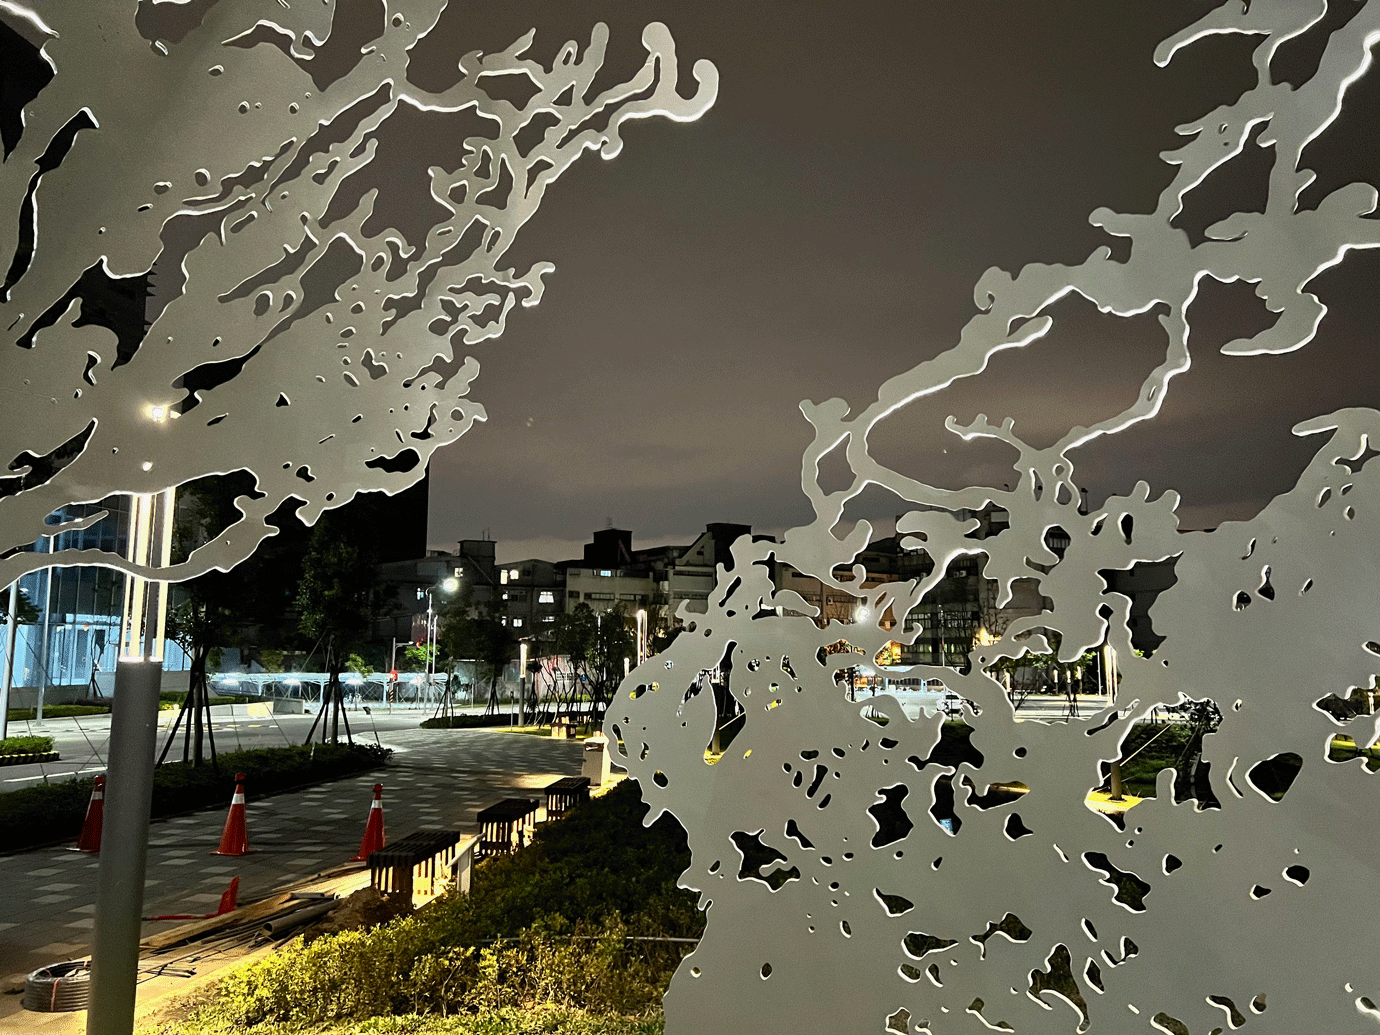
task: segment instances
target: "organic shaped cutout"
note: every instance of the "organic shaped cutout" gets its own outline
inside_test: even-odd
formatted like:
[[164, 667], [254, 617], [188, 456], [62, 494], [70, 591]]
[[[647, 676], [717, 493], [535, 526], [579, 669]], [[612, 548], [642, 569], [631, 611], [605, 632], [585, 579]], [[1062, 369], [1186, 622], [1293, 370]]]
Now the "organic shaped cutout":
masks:
[[1370, 443], [1370, 436], [1362, 436], [1360, 443], [1361, 449], [1357, 454], [1351, 457], [1339, 457], [1334, 462], [1339, 466], [1343, 467], [1352, 475], [1359, 473], [1367, 462], [1372, 458], [1380, 454], [1380, 452], [1373, 448]]
[[1313, 703], [1315, 707], [1329, 715], [1339, 725], [1344, 725], [1358, 717], [1369, 714], [1373, 711], [1372, 697], [1374, 690], [1352, 688], [1348, 696], [1344, 699], [1333, 693]]
[[979, 796], [976, 792], [976, 785], [965, 776], [963, 783], [970, 789], [965, 804], [983, 810], [994, 808], [1020, 800], [1029, 791], [1029, 787], [1019, 781], [1005, 781], [988, 784], [985, 793]]
[[870, 806], [867, 810], [877, 824], [877, 829], [871, 840], [872, 847], [881, 847], [905, 838], [914, 826], [901, 804], [909, 792], [909, 788], [902, 783], [895, 786], [879, 789], [877, 793], [882, 800]]
[[1261, 761], [1251, 768], [1247, 774], [1247, 779], [1253, 787], [1270, 800], [1281, 801], [1299, 775], [1303, 764], [1302, 757], [1295, 753], [1285, 752]]
[[935, 781], [933, 788], [933, 802], [929, 810], [929, 814], [941, 828], [951, 835], [957, 835], [963, 824], [954, 809], [954, 793], [951, 779], [946, 776]]
[[1168, 1035], [1194, 1035], [1181, 1021], [1163, 1012], [1155, 1014], [1151, 1021], [1152, 1027]]
[[1309, 868], [1298, 865], [1294, 865], [1285, 869], [1283, 874], [1285, 878], [1301, 887], [1305, 885], [1309, 879], [1310, 873]]
[[794, 819], [789, 819], [786, 824], [785, 830], [785, 834], [794, 839], [804, 848], [809, 849], [814, 847], [812, 844], [799, 829], [798, 825]]
[[1084, 972], [1084, 979], [1088, 986], [1099, 993], [1105, 993], [1106, 989], [1101, 976], [1101, 970], [1093, 958], [1089, 957], [1087, 960]]
[[799, 868], [793, 866], [788, 869], [776, 866], [764, 874], [762, 869], [776, 862], [784, 862], [788, 859], [783, 853], [763, 843], [759, 836], [764, 832], [760, 830], [753, 834], [737, 831], [730, 838], [742, 857], [742, 864], [737, 876], [739, 880], [754, 880], [764, 883], [775, 892], [789, 881], [801, 879]]
[[1034, 834], [1031, 830], [1025, 826], [1018, 813], [1011, 813], [1007, 818], [1004, 828], [1005, 835], [1012, 841]]
[[1008, 942], [1021, 943], [1028, 941], [1032, 935], [1032, 931], [1024, 925], [1016, 915], [1008, 912], [1000, 922], [989, 922], [985, 931], [981, 934], [970, 936], [970, 941], [979, 946], [981, 958], [985, 958], [987, 953], [987, 942], [995, 934], [1001, 934]]
[[1144, 898], [1153, 888], [1131, 872], [1122, 870], [1111, 863], [1104, 853], [1084, 853], [1084, 861], [1090, 868], [1102, 872], [1105, 876], [1102, 881], [1117, 890], [1114, 900], [1134, 912], [1141, 912], [1145, 911]]
[[878, 889], [874, 889], [874, 894], [878, 901], [889, 916], [899, 916], [915, 908], [915, 903], [901, 896], [887, 894]]
[[1033, 970], [1030, 976], [1030, 991], [1038, 998], [1048, 992], [1060, 998], [1080, 1015], [1079, 1032], [1087, 1029], [1089, 1019], [1087, 1005], [1072, 974], [1072, 958], [1067, 946], [1058, 943], [1053, 949], [1045, 961], [1046, 971]]
[[957, 944], [957, 940], [939, 938], [923, 932], [911, 932], [903, 939], [902, 946], [907, 955], [914, 959], [919, 960], [933, 952], [938, 952]]
[[1327, 757], [1330, 762], [1350, 762], [1359, 758], [1363, 760], [1364, 767], [1372, 772], [1380, 769], [1380, 742], [1372, 742], [1367, 746], [1350, 737], [1335, 735], [1330, 739]]
[[1209, 995], [1207, 998], [1208, 1002], [1222, 1010], [1226, 1013], [1229, 1027], [1234, 1029], [1242, 1027], [1247, 1021], [1238, 1009], [1231, 998], [1219, 995]]
[[975, 997], [966, 1009], [966, 1012], [973, 1015], [989, 1029], [996, 1031], [1015, 1031], [1015, 1027], [1005, 1021], [998, 1021], [994, 1022], [987, 1019], [983, 1014], [986, 1005], [982, 997]]

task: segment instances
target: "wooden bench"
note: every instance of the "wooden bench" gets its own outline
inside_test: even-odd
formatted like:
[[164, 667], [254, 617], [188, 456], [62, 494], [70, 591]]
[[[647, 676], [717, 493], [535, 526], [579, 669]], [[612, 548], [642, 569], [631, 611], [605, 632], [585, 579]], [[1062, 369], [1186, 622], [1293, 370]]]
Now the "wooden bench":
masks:
[[551, 820], [561, 818], [566, 811], [578, 803], [589, 799], [590, 777], [563, 777], [544, 788], [546, 803], [546, 819]]
[[502, 854], [508, 854], [527, 843], [535, 826], [535, 819], [538, 803], [535, 799], [509, 798], [480, 811], [476, 817], [481, 829], [477, 854], [481, 858]]
[[464, 839], [460, 831], [424, 830], [412, 834], [370, 854], [368, 861], [372, 886], [382, 893], [407, 895], [414, 905], [419, 905], [439, 895], [452, 881], [461, 892], [468, 892], [475, 838]]

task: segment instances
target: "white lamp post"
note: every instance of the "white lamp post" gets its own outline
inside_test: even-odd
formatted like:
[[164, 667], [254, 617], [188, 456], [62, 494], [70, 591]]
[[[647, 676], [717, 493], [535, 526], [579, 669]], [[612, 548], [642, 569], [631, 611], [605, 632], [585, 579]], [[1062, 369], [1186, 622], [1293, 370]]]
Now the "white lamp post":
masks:
[[[437, 630], [436, 625], [437, 616], [434, 611], [433, 604], [433, 593], [437, 587], [432, 586], [425, 589], [425, 593], [427, 601], [427, 629], [426, 644], [427, 652], [425, 668], [428, 688], [434, 688], [436, 637]], [[458, 579], [449, 576], [441, 582], [439, 588], [447, 594], [455, 592], [459, 585]]]
[[640, 609], [636, 612], [637, 624], [637, 662], [639, 667], [647, 656], [646, 641], [648, 612], [644, 609]]
[[527, 664], [528, 644], [524, 639], [520, 644], [519, 696], [519, 725], [525, 725], [525, 710], [526, 696], [525, 692]]

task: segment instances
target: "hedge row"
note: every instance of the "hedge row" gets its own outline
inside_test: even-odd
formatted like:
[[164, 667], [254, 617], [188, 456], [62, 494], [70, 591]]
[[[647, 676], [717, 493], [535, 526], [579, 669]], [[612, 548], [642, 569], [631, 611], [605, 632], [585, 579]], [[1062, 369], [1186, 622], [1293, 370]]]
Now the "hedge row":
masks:
[[0, 756], [13, 755], [45, 754], [51, 752], [53, 747], [53, 738], [49, 736], [17, 736], [0, 740]]
[[502, 713], [500, 714], [468, 715], [456, 715], [444, 717], [435, 717], [424, 720], [420, 725], [422, 729], [435, 729], [499, 727], [511, 726], [513, 722], [513, 713]]
[[[660, 1017], [620, 1017], [569, 1008], [545, 1006], [528, 1009], [503, 1008], [456, 1016], [420, 1015], [411, 1014], [346, 1021], [310, 1027], [310, 1035], [663, 1035], [665, 1021]], [[182, 1035], [225, 1035], [230, 1031], [222, 1020], [200, 1017], [157, 1028], [156, 1032]], [[284, 1025], [265, 1023], [254, 1028], [254, 1035], [304, 1035], [303, 1028], [294, 1021]]]
[[[109, 706], [77, 704], [44, 705], [44, 719], [110, 714]], [[8, 713], [8, 722], [34, 721], [37, 717], [36, 708], [11, 708]]]
[[[471, 1026], [458, 1022], [454, 1032], [656, 1032], [661, 995], [677, 965], [692, 946], [687, 942], [631, 940], [634, 936], [696, 939], [704, 923], [693, 894], [674, 885], [690, 858], [683, 830], [667, 816], [643, 828], [646, 807], [629, 781], [607, 795], [576, 807], [561, 821], [542, 827], [529, 847], [510, 856], [483, 861], [475, 868], [470, 895], [447, 895], [416, 914], [370, 930], [323, 936], [309, 944], [299, 939], [269, 957], [227, 975], [192, 1021], [161, 1031], [201, 1035], [283, 1023], [311, 1024], [413, 1013], [464, 1014]], [[567, 1027], [528, 1027], [518, 1019], [560, 1015], [603, 1021]], [[369, 1020], [341, 1031], [388, 1031], [383, 1020]], [[637, 1026], [599, 1027], [628, 1016], [641, 1018]]]
[[[368, 744], [299, 746], [220, 753], [218, 773], [208, 764], [198, 768], [180, 763], [159, 766], [154, 773], [152, 814], [155, 818], [210, 806], [226, 806], [234, 790], [234, 776], [238, 771], [247, 774], [246, 795], [251, 800], [291, 788], [320, 782], [383, 765], [392, 750]], [[0, 852], [77, 837], [91, 796], [93, 777], [31, 786], [0, 794]]]

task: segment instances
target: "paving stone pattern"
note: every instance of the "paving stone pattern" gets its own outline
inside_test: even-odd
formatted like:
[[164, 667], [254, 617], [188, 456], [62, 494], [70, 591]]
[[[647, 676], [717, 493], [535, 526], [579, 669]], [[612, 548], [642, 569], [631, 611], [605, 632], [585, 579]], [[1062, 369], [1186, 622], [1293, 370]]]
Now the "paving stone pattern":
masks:
[[[390, 841], [422, 829], [456, 829], [477, 834], [476, 812], [513, 795], [541, 799], [541, 789], [551, 780], [580, 773], [582, 751], [580, 743], [480, 730], [412, 730], [386, 733], [386, 744], [396, 750], [388, 768], [247, 804], [247, 830], [251, 854], [240, 857], [215, 856], [229, 806], [153, 822], [150, 832], [144, 914], [213, 912], [232, 877], [240, 877], [240, 902], [261, 898], [282, 885], [343, 864], [358, 851], [376, 782], [384, 783], [385, 828]], [[38, 967], [88, 955], [94, 919], [98, 857], [62, 848], [46, 848], [0, 857], [0, 977], [30, 972]], [[146, 936], [168, 924], [145, 923]]]

